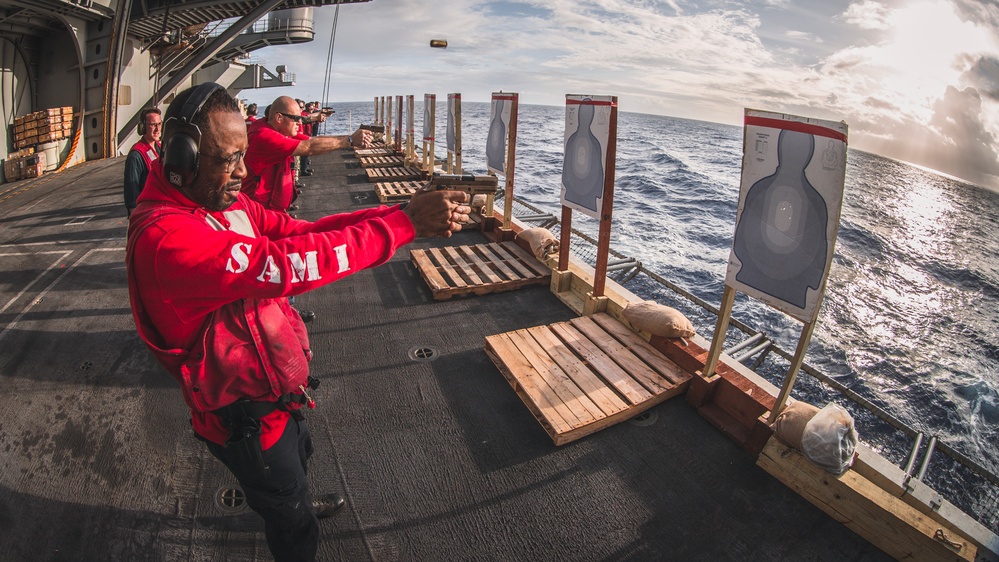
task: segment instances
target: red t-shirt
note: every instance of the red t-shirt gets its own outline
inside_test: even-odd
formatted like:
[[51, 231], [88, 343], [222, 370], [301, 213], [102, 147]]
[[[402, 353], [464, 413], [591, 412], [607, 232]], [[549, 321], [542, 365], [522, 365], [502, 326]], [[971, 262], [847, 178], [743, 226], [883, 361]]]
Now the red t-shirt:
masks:
[[248, 148], [244, 161], [249, 173], [242, 181], [242, 191], [269, 210], [286, 212], [294, 197], [294, 179], [291, 171], [292, 155], [302, 140], [310, 138], [301, 134], [291, 138], [274, 129], [266, 120], [261, 119], [252, 123], [248, 128]]
[[[314, 129], [315, 125], [312, 123], [306, 123], [302, 122], [300, 130], [300, 133], [306, 136], [310, 137], [314, 135]], [[310, 115], [309, 111], [303, 110], [302, 113], [303, 117], [306, 117]]]

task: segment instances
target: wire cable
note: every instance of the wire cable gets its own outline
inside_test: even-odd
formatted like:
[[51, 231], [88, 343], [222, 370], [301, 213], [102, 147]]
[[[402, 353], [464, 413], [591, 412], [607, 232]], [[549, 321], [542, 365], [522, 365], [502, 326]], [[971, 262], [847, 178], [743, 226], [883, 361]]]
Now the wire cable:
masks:
[[[322, 106], [325, 107], [329, 100], [332, 65], [334, 51], [340, 4], [340, 0], [337, 0], [336, 7], [333, 20], [331, 36], [328, 50], [324, 80], [321, 101]], [[325, 121], [322, 124], [322, 132], [325, 132]]]

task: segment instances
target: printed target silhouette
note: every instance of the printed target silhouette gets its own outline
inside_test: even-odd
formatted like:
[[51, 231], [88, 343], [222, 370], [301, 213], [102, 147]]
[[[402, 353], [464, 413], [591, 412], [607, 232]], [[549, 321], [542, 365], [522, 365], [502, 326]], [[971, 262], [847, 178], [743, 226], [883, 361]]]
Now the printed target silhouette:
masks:
[[432, 137], [431, 130], [431, 115], [429, 97], [425, 101], [424, 110], [423, 133], [423, 139], [428, 141]]
[[505, 100], [493, 100], [493, 116], [487, 137], [486, 155], [487, 157], [487, 166], [492, 169], [505, 173], [506, 149], [507, 127], [503, 120], [503, 112], [505, 108]]
[[783, 129], [778, 138], [778, 165], [775, 173], [756, 182], [747, 192], [743, 211], [736, 229], [733, 251], [742, 264], [735, 277], [738, 281], [799, 308], [805, 308], [808, 289], [818, 290], [826, 267], [828, 244], [826, 236], [828, 224], [828, 210], [825, 200], [810, 183], [804, 172], [814, 154], [814, 139], [812, 135]]
[[578, 129], [570, 135], [566, 143], [562, 179], [562, 184], [565, 190], [564, 199], [598, 214], [597, 201], [602, 195], [604, 183], [604, 174], [601, 145], [590, 129], [594, 117], [595, 109], [593, 105], [580, 104], [578, 114]]

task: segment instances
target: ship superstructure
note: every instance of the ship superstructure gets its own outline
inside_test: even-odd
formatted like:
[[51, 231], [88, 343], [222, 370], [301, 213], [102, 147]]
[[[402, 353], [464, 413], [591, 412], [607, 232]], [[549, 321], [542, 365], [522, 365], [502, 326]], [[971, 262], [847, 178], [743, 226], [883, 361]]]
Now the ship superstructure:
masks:
[[[234, 95], [245, 89], [294, 85], [295, 76], [282, 64], [272, 70], [251, 60], [250, 53], [265, 46], [303, 43], [314, 40], [314, 10], [318, 7], [359, 2], [368, 0], [269, 0], [184, 2], [175, 0], [0, 0], [0, 69], [3, 79], [0, 89], [0, 107], [6, 126], [0, 133], [0, 160], [28, 145], [47, 155], [45, 170], [123, 154], [137, 139], [138, 114], [143, 107], [169, 104], [172, 94], [195, 83], [213, 81], [222, 84]], [[72, 108], [72, 128], [56, 139], [34, 135], [18, 137], [21, 147], [16, 146], [14, 119], [52, 108]]]

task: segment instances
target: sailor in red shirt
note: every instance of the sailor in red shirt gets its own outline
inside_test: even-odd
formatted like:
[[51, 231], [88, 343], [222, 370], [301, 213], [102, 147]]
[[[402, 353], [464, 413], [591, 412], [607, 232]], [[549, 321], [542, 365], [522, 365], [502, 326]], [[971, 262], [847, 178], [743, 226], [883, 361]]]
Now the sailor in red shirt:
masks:
[[283, 96], [276, 99], [269, 109], [266, 120], [258, 120], [248, 127], [249, 147], [244, 161], [249, 173], [243, 180], [243, 191], [270, 210], [286, 211], [293, 201], [295, 187], [291, 166], [295, 156], [322, 154], [354, 146], [359, 148], [371, 146], [372, 137], [370, 132], [359, 130], [348, 136], [323, 136], [309, 137], [299, 132], [302, 120], [301, 110], [294, 98]]
[[258, 119], [258, 107], [256, 103], [252, 103], [246, 106], [246, 117], [245, 121], [248, 126]]
[[323, 218], [313, 223], [293, 219], [285, 213], [269, 211], [239, 192], [246, 173], [243, 158], [248, 146], [245, 124], [235, 100], [220, 86], [209, 82], [179, 93], [165, 115], [164, 155], [152, 171], [129, 223], [126, 256], [131, 306], [139, 335], [180, 386], [191, 412], [194, 431], [238, 479], [252, 509], [263, 517], [269, 547], [277, 560], [313, 560], [316, 554], [319, 532], [317, 518], [331, 515], [345, 503], [337, 494], [327, 494], [318, 509], [314, 506], [305, 476], [305, 463], [312, 450], [309, 428], [299, 410], [317, 383], [309, 376], [310, 346], [303, 322], [287, 303], [287, 297], [314, 289], [389, 259], [396, 249], [418, 236], [449, 235], [468, 212], [461, 192], [421, 192], [406, 206], [381, 207]]

